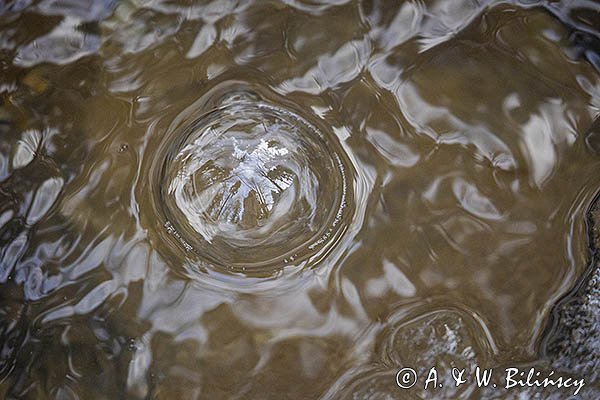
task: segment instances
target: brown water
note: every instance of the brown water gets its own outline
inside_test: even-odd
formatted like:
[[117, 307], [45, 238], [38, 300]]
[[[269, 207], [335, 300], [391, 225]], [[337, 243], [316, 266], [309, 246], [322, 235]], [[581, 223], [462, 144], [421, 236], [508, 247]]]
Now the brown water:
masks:
[[600, 109], [600, 60], [592, 45], [598, 37], [598, 5], [585, 0], [535, 4], [468, 0], [387, 2], [317, 1], [116, 1], [23, 0], [0, 3], [0, 393], [2, 399], [301, 399], [478, 398], [474, 387], [446, 385], [435, 393], [399, 390], [394, 375], [404, 365], [423, 371], [436, 364], [441, 375], [455, 366], [484, 368], [538, 362], [538, 346], [552, 305], [573, 286], [588, 261], [585, 213], [600, 184], [600, 160], [584, 139]]

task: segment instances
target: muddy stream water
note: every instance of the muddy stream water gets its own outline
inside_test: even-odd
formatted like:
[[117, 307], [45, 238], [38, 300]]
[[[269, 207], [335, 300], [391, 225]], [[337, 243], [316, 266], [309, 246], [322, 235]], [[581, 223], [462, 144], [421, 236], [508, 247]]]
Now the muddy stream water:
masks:
[[[589, 263], [586, 214], [600, 185], [600, 146], [588, 134], [600, 111], [599, 5], [590, 1], [336, 1], [11, 0], [0, 2], [0, 399], [369, 399], [517, 397], [518, 391], [483, 392], [474, 385], [453, 386], [451, 368], [496, 368], [543, 363], [539, 349], [553, 305], [573, 287]], [[395, 374], [403, 367], [415, 368], [420, 380], [412, 390], [399, 389]], [[424, 375], [435, 365], [443, 385], [432, 392], [423, 388]]]

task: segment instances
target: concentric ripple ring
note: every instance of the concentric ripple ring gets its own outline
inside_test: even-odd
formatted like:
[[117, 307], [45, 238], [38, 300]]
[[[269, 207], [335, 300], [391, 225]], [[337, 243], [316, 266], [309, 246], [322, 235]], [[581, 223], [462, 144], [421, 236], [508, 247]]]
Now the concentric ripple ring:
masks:
[[348, 202], [352, 196], [351, 181], [347, 176], [348, 160], [335, 140], [294, 112], [262, 100], [255, 93], [237, 92], [227, 96], [217, 107], [184, 124], [166, 136], [155, 179], [160, 185], [155, 194], [158, 214], [171, 241], [192, 261], [217, 271], [266, 275], [290, 266], [312, 264], [321, 259], [344, 231], [348, 220]]

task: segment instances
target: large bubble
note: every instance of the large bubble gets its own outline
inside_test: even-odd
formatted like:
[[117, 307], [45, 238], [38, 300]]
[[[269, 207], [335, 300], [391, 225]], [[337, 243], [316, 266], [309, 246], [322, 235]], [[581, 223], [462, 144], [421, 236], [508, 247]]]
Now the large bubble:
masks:
[[157, 185], [155, 204], [168, 238], [189, 261], [205, 268], [245, 274], [272, 274], [287, 266], [314, 263], [324, 256], [344, 231], [352, 182], [348, 175], [349, 163], [334, 136], [327, 134], [293, 111], [270, 103], [251, 92], [239, 91], [228, 95], [215, 107], [196, 118], [179, 125], [165, 135], [152, 179]]

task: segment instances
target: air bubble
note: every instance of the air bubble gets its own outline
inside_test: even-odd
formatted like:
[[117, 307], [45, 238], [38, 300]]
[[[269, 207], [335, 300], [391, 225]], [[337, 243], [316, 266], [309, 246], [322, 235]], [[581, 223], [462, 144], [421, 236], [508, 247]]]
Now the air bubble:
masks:
[[157, 209], [166, 236], [192, 264], [222, 271], [251, 275], [257, 272], [275, 274], [284, 267], [303, 264], [322, 258], [345, 228], [344, 223], [348, 221], [349, 185], [347, 159], [333, 135], [328, 135], [293, 111], [267, 102], [251, 91], [241, 90], [222, 96], [216, 108], [168, 133], [165, 137], [154, 178]]

